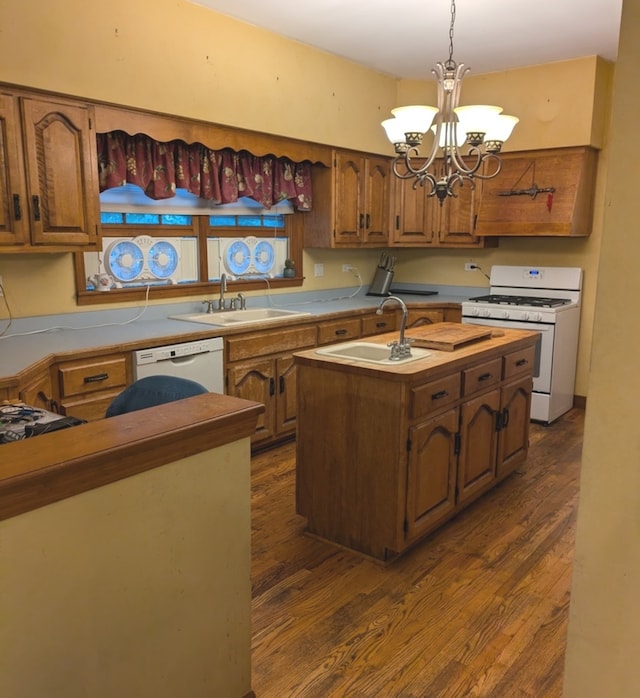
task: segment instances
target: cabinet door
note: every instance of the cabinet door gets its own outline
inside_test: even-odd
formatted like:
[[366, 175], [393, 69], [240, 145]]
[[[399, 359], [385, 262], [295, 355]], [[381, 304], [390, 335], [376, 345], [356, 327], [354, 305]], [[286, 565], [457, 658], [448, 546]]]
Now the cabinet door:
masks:
[[335, 244], [357, 245], [363, 240], [364, 220], [364, 183], [365, 157], [347, 154], [336, 152], [335, 176]]
[[34, 407], [51, 411], [57, 411], [57, 405], [52, 397], [52, 383], [48, 368], [30, 376], [23, 382], [19, 385], [19, 399], [27, 405]]
[[364, 215], [363, 242], [369, 245], [387, 245], [389, 241], [390, 223], [391, 180], [390, 161], [386, 158], [378, 158], [370, 157], [366, 159], [365, 176], [365, 208], [360, 213]]
[[31, 229], [31, 242], [36, 245], [88, 245], [97, 243], [98, 229], [98, 198], [96, 145], [94, 133], [91, 129], [89, 108], [43, 100], [22, 98], [23, 130], [25, 141]]
[[530, 419], [532, 380], [528, 375], [527, 377], [503, 386], [501, 400], [502, 408], [501, 415], [502, 427], [499, 433], [498, 444], [497, 477], [502, 477], [511, 472], [526, 459], [528, 450]]
[[500, 391], [496, 389], [464, 403], [461, 408], [460, 437], [460, 449], [458, 467], [458, 503], [471, 499], [489, 487], [496, 478], [497, 440], [497, 422], [500, 405]]
[[482, 239], [474, 236], [476, 210], [476, 203], [479, 199], [483, 180], [476, 180], [473, 189], [467, 181], [454, 189], [456, 196], [447, 198], [441, 207], [438, 237], [438, 242], [449, 247], [453, 246], [472, 247], [481, 247], [485, 244]]
[[276, 406], [276, 433], [279, 435], [294, 431], [296, 424], [296, 368], [292, 355], [277, 358], [276, 362], [278, 382]]
[[455, 506], [456, 457], [455, 448], [455, 440], [458, 424], [458, 409], [453, 409], [438, 417], [413, 427], [409, 431], [410, 449], [408, 463], [406, 512], [407, 524], [406, 528], [407, 538], [412, 539], [422, 534], [450, 515]]
[[[424, 186], [416, 185], [415, 178], [402, 179], [394, 177], [393, 197], [394, 207], [394, 218], [392, 222], [391, 240], [392, 244], [402, 246], [430, 246], [434, 241], [434, 226], [433, 215], [435, 210]], [[402, 165], [398, 163], [399, 171], [403, 173]]]
[[275, 432], [275, 406], [276, 382], [274, 361], [270, 359], [256, 361], [249, 361], [229, 366], [227, 373], [227, 388], [228, 394], [249, 400], [265, 404], [265, 411], [259, 418], [256, 431], [252, 438], [253, 442], [259, 441], [273, 437]]
[[17, 100], [10, 95], [0, 94], [0, 244], [19, 245], [28, 243], [28, 215], [24, 167], [21, 147], [22, 143]]

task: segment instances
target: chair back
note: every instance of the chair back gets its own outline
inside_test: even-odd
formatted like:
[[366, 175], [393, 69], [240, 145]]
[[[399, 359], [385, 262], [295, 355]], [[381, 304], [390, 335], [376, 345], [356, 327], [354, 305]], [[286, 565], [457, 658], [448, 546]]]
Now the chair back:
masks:
[[107, 409], [105, 416], [110, 417], [131, 412], [166, 403], [209, 392], [203, 385], [191, 380], [174, 376], [160, 375], [155, 375], [139, 379], [125, 389], [117, 396], [113, 400]]

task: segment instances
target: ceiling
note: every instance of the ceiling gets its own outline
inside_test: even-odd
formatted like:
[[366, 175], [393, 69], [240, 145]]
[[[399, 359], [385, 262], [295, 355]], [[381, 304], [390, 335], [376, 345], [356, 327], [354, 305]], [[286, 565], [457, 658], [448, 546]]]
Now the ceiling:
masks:
[[[430, 69], [436, 62], [447, 60], [449, 53], [450, 0], [190, 0], [200, 5], [399, 78], [422, 79], [431, 77]], [[457, 0], [453, 58], [469, 67], [474, 75], [592, 55], [616, 60], [622, 0]]]

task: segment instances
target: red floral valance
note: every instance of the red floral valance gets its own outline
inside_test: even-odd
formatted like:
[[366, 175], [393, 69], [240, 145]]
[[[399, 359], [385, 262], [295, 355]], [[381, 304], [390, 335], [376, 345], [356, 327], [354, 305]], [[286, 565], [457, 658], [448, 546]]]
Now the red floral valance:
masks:
[[177, 188], [182, 188], [199, 197], [220, 204], [233, 203], [241, 197], [248, 197], [260, 203], [267, 209], [284, 200], [290, 200], [297, 210], [306, 211], [311, 209], [312, 200], [311, 181], [311, 164], [307, 162], [295, 163], [286, 158], [268, 155], [257, 157], [245, 151], [238, 152], [228, 149], [214, 151], [198, 143], [188, 144], [178, 140], [160, 143], [143, 134], [131, 135], [121, 131], [97, 134], [100, 191], [130, 183], [137, 185], [152, 199], [172, 198]]

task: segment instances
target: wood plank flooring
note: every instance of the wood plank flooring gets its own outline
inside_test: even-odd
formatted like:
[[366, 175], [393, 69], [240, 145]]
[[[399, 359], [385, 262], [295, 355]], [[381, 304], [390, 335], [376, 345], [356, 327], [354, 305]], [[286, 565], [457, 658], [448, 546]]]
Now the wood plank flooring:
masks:
[[560, 698], [561, 692], [573, 553], [584, 412], [573, 410], [548, 427], [532, 424], [530, 454], [526, 463], [503, 483], [387, 568], [304, 534], [305, 520], [294, 513], [295, 447], [292, 443], [252, 457], [253, 690], [258, 698], [445, 698], [480, 697], [503, 698]]

